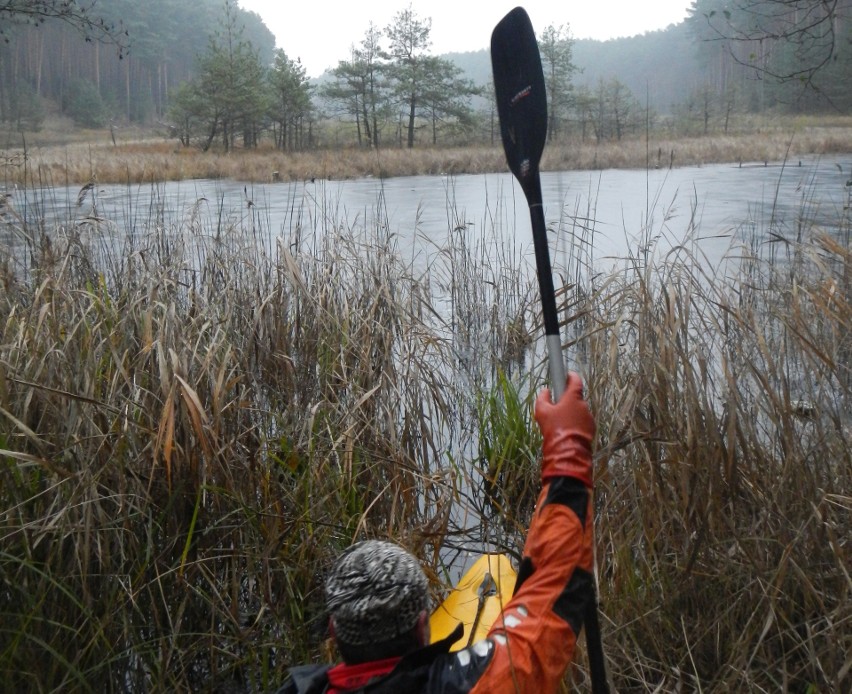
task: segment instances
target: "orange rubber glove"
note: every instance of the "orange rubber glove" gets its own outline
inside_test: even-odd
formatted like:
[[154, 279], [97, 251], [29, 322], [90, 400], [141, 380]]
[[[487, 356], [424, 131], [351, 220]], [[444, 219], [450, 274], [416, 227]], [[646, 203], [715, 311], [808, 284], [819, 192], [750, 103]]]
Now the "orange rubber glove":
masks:
[[596, 429], [594, 420], [582, 395], [583, 385], [581, 377], [574, 371], [568, 374], [565, 391], [558, 403], [552, 403], [550, 390], [546, 388], [541, 391], [535, 400], [534, 415], [543, 436], [542, 480], [547, 483], [552, 477], [564, 476], [576, 478], [588, 487], [592, 488], [592, 467], [591, 450]]

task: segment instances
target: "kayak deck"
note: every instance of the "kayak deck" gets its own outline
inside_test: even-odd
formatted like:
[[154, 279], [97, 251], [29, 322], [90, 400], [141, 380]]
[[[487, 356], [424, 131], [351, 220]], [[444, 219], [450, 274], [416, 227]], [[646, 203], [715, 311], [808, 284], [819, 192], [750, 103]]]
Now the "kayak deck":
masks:
[[502, 554], [484, 554], [465, 573], [443, 602], [435, 609], [430, 618], [431, 640], [435, 642], [449, 635], [456, 627], [459, 622], [464, 623], [464, 637], [454, 644], [451, 650], [459, 650], [485, 637], [507, 602], [511, 599], [516, 581], [516, 573], [508, 557]]

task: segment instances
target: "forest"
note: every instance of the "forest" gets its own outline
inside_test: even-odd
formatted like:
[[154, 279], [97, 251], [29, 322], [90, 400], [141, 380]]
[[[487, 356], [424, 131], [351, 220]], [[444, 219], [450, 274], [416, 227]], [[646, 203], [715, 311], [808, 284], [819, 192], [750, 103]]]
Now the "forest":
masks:
[[[490, 97], [490, 62], [487, 50], [438, 56], [430, 53], [431, 20], [403, 7], [384, 28], [372, 23], [363, 36], [352, 36], [352, 56], [318, 79], [308, 79], [301, 63], [287, 54], [257, 14], [241, 9], [235, 0], [147, 0], [83, 0], [70, 4], [88, 11], [88, 27], [58, 14], [56, 0], [7, 0], [0, 7], [0, 119], [10, 133], [40, 130], [52, 115], [66, 116], [81, 128], [155, 126], [192, 147], [252, 148], [265, 141], [282, 150], [295, 151], [321, 147], [463, 145], [495, 141], [495, 115]], [[564, 24], [539, 28], [539, 39], [549, 92], [550, 138], [614, 140], [648, 129], [666, 129], [670, 134], [698, 135], [730, 131], [739, 116], [770, 113], [847, 114], [852, 106], [852, 35], [850, 31], [851, 0], [732, 2], [696, 0], [686, 21], [656, 32], [608, 41], [577, 40], [572, 36], [569, 10]], [[44, 7], [41, 17], [26, 13], [33, 7]]]

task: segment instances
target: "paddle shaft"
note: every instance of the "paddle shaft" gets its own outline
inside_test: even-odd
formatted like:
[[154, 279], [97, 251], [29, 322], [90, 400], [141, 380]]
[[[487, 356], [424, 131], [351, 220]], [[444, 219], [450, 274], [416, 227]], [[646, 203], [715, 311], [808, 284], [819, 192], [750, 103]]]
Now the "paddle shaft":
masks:
[[540, 177], [536, 171], [523, 186], [529, 205], [538, 281], [545, 331], [552, 400], [557, 403], [564, 391], [566, 376], [562, 355], [561, 342], [552, 273], [541, 194]]

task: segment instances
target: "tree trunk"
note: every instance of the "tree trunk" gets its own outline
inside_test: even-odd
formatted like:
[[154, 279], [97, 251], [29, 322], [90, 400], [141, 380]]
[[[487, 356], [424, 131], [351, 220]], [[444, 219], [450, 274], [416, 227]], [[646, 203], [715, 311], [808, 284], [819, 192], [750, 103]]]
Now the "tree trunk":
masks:
[[37, 46], [36, 71], [36, 93], [39, 97], [42, 96], [42, 73], [43, 69], [44, 47], [43, 33], [39, 31], [34, 40], [35, 40]]
[[159, 103], [158, 117], [162, 117], [162, 115], [165, 111], [168, 105], [169, 83], [169, 73], [168, 69], [169, 65], [168, 62], [163, 62], [163, 89]]
[[210, 132], [206, 141], [202, 148], [202, 151], [207, 152], [212, 144], [213, 141], [216, 136], [218, 129], [218, 119], [215, 119], [212, 125]]
[[416, 108], [416, 96], [413, 92], [410, 96], [409, 106], [408, 127], [408, 135], [407, 144], [408, 148], [413, 148], [414, 144], [414, 132]]
[[95, 50], [94, 57], [94, 78], [96, 87], [99, 95], [101, 95], [100, 65], [100, 42], [94, 40], [94, 46]]
[[374, 132], [371, 127], [367, 109], [366, 101], [362, 96], [361, 107], [368, 147], [372, 147], [374, 144]]
[[164, 66], [162, 62], [158, 60], [157, 67], [157, 84], [156, 93], [154, 96], [154, 108], [158, 118], [161, 111], [161, 95], [163, 92], [163, 76]]
[[125, 87], [126, 109], [126, 116], [129, 123], [131, 119], [131, 91], [130, 68], [130, 58], [129, 56], [124, 60], [125, 66]]
[[354, 110], [356, 118], [356, 123], [357, 139], [359, 148], [363, 146], [363, 140], [361, 120], [360, 109], [358, 102], [358, 97], [356, 93], [355, 100], [355, 106]]

